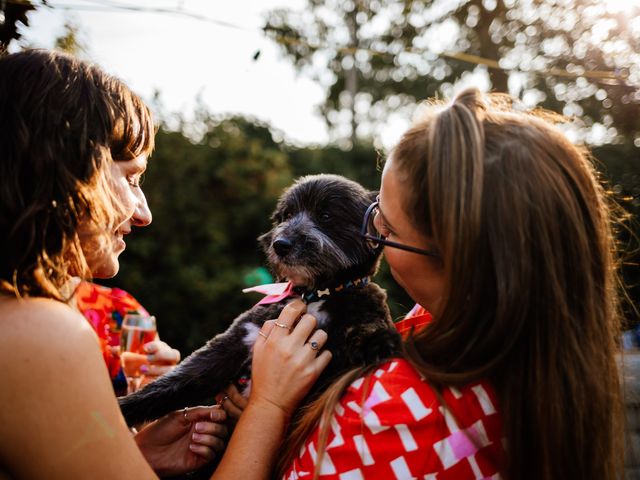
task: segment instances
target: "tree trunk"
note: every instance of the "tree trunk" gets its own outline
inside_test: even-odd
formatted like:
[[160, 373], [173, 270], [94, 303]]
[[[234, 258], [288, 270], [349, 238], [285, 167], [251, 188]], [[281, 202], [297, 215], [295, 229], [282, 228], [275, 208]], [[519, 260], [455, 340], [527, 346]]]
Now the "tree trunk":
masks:
[[349, 106], [351, 115], [351, 144], [352, 148], [355, 147], [357, 140], [357, 122], [355, 109], [356, 97], [358, 90], [358, 73], [356, 63], [355, 49], [358, 48], [358, 28], [356, 18], [358, 11], [356, 7], [346, 15], [346, 22], [349, 30], [350, 40], [350, 46], [353, 50], [351, 57], [353, 61], [353, 64], [351, 68], [345, 72], [345, 89], [349, 92], [350, 102]]
[[[502, 0], [498, 0], [495, 9], [491, 11], [487, 10], [483, 5], [481, 0], [474, 0], [471, 3], [476, 5], [480, 10], [480, 17], [476, 29], [476, 33], [479, 39], [479, 56], [493, 60], [500, 61], [500, 53], [498, 47], [491, 38], [490, 27], [495, 18], [504, 18], [507, 10]], [[508, 93], [508, 73], [501, 69], [489, 68], [489, 76], [492, 87], [492, 91], [499, 92]]]

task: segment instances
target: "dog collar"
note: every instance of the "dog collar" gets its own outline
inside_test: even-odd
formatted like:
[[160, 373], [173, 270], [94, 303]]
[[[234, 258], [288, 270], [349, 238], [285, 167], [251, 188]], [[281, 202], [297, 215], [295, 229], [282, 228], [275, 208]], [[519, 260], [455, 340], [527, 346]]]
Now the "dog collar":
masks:
[[369, 283], [371, 277], [367, 277], [359, 278], [334, 287], [328, 287], [323, 289], [307, 290], [302, 287], [295, 287], [289, 282], [259, 285], [254, 287], [243, 289], [243, 293], [252, 292], [257, 292], [266, 295], [257, 305], [272, 304], [297, 295], [301, 297], [304, 302], [308, 304], [322, 299], [335, 293], [351, 288], [364, 287]]
[[335, 293], [338, 293], [347, 289], [367, 286], [371, 278], [367, 276], [346, 282], [334, 287], [329, 287], [322, 289], [307, 290], [302, 287], [293, 287], [293, 292], [301, 296], [302, 300], [307, 304], [321, 300]]

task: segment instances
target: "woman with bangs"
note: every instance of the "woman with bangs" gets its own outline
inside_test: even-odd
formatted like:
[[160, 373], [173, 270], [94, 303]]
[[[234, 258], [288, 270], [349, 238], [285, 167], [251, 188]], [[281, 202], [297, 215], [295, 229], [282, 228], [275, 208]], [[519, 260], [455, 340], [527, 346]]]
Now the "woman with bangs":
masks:
[[151, 215], [139, 183], [154, 143], [153, 123], [146, 105], [119, 80], [103, 73], [100, 69], [62, 54], [35, 50], [0, 57], [0, 287], [0, 405], [0, 478], [154, 478], [156, 474], [178, 474], [193, 470], [209, 461], [223, 446], [225, 413], [214, 407], [198, 407], [168, 415], [132, 435], [121, 417], [95, 334], [81, 314], [70, 307], [75, 276], [84, 279], [113, 277], [119, 269], [118, 258], [133, 227], [142, 227], [151, 223]]

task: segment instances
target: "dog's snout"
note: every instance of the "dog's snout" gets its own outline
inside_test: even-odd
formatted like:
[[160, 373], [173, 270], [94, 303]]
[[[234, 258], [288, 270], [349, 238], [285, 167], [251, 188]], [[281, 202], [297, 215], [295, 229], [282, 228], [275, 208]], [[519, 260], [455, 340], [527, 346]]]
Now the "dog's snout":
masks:
[[273, 247], [275, 251], [278, 256], [283, 256], [287, 254], [291, 249], [293, 245], [291, 241], [285, 238], [277, 238], [273, 243]]

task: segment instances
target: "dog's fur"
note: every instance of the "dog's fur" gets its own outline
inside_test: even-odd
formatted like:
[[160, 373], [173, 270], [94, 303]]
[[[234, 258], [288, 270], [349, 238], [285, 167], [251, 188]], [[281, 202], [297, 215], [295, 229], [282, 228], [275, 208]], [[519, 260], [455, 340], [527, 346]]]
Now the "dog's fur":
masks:
[[[379, 260], [379, 252], [369, 247], [359, 234], [362, 219], [373, 195], [356, 183], [336, 175], [317, 175], [302, 178], [283, 194], [273, 215], [273, 229], [259, 239], [266, 251], [270, 267], [280, 280], [291, 280], [298, 289], [315, 290], [334, 287], [374, 274]], [[289, 299], [273, 304], [257, 305], [237, 317], [230, 327], [189, 356], [173, 370], [139, 391], [120, 399], [121, 409], [129, 425], [157, 418], [169, 412], [188, 406], [213, 404], [215, 395], [243, 375], [250, 375], [252, 346], [262, 325], [266, 320], [277, 318]], [[400, 339], [392, 324], [384, 291], [372, 282], [366, 285], [343, 289], [308, 305], [308, 311], [316, 316], [319, 326], [329, 334], [325, 347], [332, 352], [333, 358], [303, 403], [311, 401], [341, 374], [354, 367], [372, 364], [398, 354], [400, 350]]]

